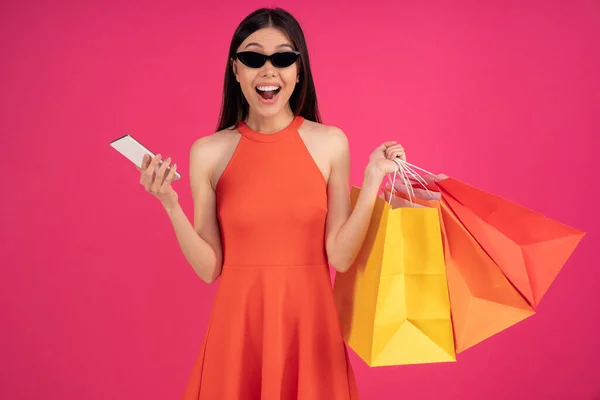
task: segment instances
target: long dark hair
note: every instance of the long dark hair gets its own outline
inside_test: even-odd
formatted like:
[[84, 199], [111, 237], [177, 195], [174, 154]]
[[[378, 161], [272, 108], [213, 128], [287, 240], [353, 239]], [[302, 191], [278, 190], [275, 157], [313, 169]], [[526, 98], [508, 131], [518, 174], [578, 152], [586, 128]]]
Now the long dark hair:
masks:
[[318, 109], [316, 93], [311, 71], [307, 46], [303, 32], [297, 20], [288, 12], [280, 8], [261, 8], [248, 15], [239, 25], [235, 31], [230, 45], [225, 73], [222, 104], [217, 131], [236, 126], [241, 121], [248, 117], [249, 106], [236, 80], [231, 67], [231, 61], [235, 56], [237, 49], [245, 39], [257, 30], [267, 27], [273, 27], [278, 28], [288, 35], [295, 49], [301, 53], [299, 60], [299, 75], [300, 81], [295, 88], [289, 100], [293, 114], [317, 122], [321, 122], [321, 117]]

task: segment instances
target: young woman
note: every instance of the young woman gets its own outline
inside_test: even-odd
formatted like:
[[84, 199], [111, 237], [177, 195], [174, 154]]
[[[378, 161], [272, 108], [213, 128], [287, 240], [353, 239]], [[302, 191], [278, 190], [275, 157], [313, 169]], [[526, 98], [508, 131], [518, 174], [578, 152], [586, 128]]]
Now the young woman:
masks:
[[184, 395], [185, 400], [305, 399], [312, 400], [359, 399], [333, 300], [328, 264], [341, 274], [350, 268], [364, 239], [379, 188], [385, 175], [396, 171], [395, 157], [405, 158], [402, 146], [390, 141], [374, 149], [365, 170], [360, 197], [352, 210], [349, 198], [349, 150], [347, 138], [340, 129], [321, 124], [305, 39], [298, 22], [288, 13], [280, 9], [260, 9], [245, 18], [234, 33], [225, 74], [224, 95], [218, 132], [199, 139], [192, 145], [190, 156], [190, 176], [194, 207], [194, 222], [190, 223], [178, 203], [178, 196], [170, 184], [177, 165], [168, 170], [171, 161], [168, 157], [155, 175], [154, 170], [161, 158], [147, 159], [142, 169], [141, 184], [161, 201], [172, 222], [183, 253], [199, 277], [208, 284], [221, 277], [204, 343]]

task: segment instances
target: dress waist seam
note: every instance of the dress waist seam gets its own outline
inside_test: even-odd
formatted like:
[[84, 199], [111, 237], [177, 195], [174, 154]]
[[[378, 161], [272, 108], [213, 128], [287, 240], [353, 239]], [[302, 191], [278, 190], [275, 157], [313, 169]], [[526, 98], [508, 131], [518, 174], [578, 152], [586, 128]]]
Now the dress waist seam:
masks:
[[323, 263], [306, 264], [298, 263], [284, 264], [280, 263], [274, 264], [240, 264], [224, 263], [222, 268], [257, 268], [255, 267], [262, 268], [285, 268], [289, 267], [294, 268], [305, 268], [324, 267], [328, 267], [328, 263], [322, 262]]

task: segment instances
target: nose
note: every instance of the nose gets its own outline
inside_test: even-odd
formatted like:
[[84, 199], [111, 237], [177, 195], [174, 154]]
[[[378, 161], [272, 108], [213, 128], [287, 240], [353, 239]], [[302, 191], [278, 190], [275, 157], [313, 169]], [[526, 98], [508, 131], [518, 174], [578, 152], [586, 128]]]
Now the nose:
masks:
[[267, 60], [266, 62], [261, 69], [261, 76], [267, 77], [268, 76], [275, 76], [276, 74], [276, 69], [272, 64], [270, 60]]

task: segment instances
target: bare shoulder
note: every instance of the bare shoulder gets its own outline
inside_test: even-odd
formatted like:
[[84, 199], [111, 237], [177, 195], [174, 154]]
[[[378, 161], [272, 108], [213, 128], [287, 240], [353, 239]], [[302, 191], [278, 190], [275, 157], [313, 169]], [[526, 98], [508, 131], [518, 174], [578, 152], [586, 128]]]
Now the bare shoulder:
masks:
[[209, 182], [214, 189], [216, 181], [235, 150], [241, 136], [238, 130], [227, 128], [206, 136], [196, 139], [193, 143], [190, 150], [190, 178], [193, 180], [203, 180]]
[[335, 126], [327, 125], [312, 121], [306, 120], [301, 127], [302, 134], [306, 140], [315, 143], [319, 148], [326, 149], [331, 156], [335, 156], [347, 153], [349, 145], [347, 136], [343, 130]]
[[236, 130], [225, 129], [197, 139], [193, 143], [191, 147], [190, 155], [193, 159], [200, 158], [199, 162], [208, 161], [217, 157], [220, 150], [223, 150], [238, 140], [239, 132]]

